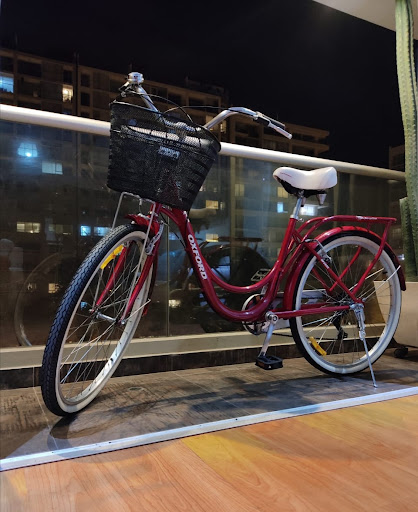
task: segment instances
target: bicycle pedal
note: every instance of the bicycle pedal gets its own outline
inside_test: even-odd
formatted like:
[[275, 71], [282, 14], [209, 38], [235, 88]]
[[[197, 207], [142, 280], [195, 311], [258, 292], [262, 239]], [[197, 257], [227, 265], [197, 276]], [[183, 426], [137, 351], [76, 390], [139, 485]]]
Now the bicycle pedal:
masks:
[[283, 367], [283, 363], [281, 358], [275, 356], [271, 356], [261, 355], [256, 358], [256, 360], [255, 365], [265, 370], [272, 370], [276, 369], [281, 368]]

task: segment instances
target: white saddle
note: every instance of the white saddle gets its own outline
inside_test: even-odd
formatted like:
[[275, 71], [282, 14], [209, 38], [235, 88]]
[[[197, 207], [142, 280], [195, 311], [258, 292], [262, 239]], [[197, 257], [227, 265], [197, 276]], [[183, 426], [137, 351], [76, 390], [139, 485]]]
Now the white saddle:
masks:
[[273, 172], [273, 176], [276, 180], [285, 182], [295, 188], [302, 190], [322, 191], [334, 187], [337, 183], [337, 173], [334, 167], [327, 167], [308, 171], [296, 169], [288, 167], [280, 167]]

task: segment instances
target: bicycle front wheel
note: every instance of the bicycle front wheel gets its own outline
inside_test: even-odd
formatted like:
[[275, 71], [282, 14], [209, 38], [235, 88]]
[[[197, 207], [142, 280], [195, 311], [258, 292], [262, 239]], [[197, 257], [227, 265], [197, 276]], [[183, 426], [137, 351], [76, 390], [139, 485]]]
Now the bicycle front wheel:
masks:
[[[307, 314], [290, 320], [292, 335], [303, 356], [315, 367], [329, 374], [353, 374], [363, 370], [369, 365], [363, 342], [359, 337], [359, 326], [354, 310], [344, 310], [312, 315]], [[384, 249], [357, 294], [363, 301], [367, 348], [372, 364], [381, 356], [389, 344], [398, 324], [401, 305], [401, 291], [397, 270], [390, 254]], [[325, 241], [321, 254], [329, 266], [343, 281], [347, 288], [353, 290], [379, 250], [379, 239], [371, 234], [352, 231], [339, 234]], [[343, 289], [337, 286], [327, 270], [313, 255], [306, 262], [302, 269], [294, 292], [293, 305], [294, 309], [301, 309], [304, 305], [320, 303], [327, 307], [350, 305], [353, 301]]]
[[[121, 323], [120, 319], [127, 305], [134, 286], [140, 277], [147, 257], [144, 250], [145, 234], [138, 225], [126, 225], [114, 229], [96, 245], [86, 258], [78, 270], [69, 286], [57, 311], [46, 346], [42, 363], [41, 384], [43, 398], [48, 408], [57, 415], [67, 415], [81, 410], [92, 401], [115, 371], [137, 327], [149, 300], [153, 270], [151, 266], [129, 315]], [[97, 303], [109, 281], [113, 283], [108, 288], [98, 307]]]

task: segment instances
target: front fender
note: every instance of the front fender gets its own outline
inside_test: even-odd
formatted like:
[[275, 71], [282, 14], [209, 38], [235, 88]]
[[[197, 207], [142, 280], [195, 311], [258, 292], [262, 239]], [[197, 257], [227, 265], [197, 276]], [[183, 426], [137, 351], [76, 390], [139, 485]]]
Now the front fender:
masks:
[[[286, 310], [291, 310], [293, 307], [293, 298], [298, 279], [299, 276], [306, 262], [311, 255], [309, 251], [305, 249], [301, 253], [291, 268], [289, 272], [290, 277], [287, 281], [284, 293], [284, 298], [283, 305]], [[315, 239], [323, 245], [325, 245], [330, 239], [339, 234], [344, 233], [355, 234], [359, 232], [366, 234], [368, 238], [380, 245], [381, 241], [381, 237], [377, 234], [367, 229], [361, 227], [347, 226], [342, 226], [333, 228], [317, 236]], [[397, 271], [401, 289], [404, 291], [406, 289], [405, 278], [404, 274], [398, 259], [393, 250], [388, 243], [385, 243], [385, 249], [398, 271]]]

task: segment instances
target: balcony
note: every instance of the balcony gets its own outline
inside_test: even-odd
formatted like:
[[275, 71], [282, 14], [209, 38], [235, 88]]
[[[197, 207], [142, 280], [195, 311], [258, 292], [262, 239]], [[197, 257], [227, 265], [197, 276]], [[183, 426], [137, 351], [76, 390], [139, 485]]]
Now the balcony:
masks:
[[[3, 105], [1, 150], [3, 198], [1, 205], [2, 238], [1, 243], [1, 344], [3, 368], [39, 368], [43, 349], [58, 303], [75, 270], [90, 249], [110, 229], [119, 196], [106, 187], [109, 123]], [[250, 253], [254, 274], [262, 263], [266, 268], [273, 266], [293, 202], [272, 178], [272, 171], [281, 164], [309, 169], [333, 164], [339, 172], [339, 185], [330, 191], [323, 207], [312, 203], [305, 208], [305, 216], [340, 213], [399, 217], [398, 200], [405, 195], [404, 174], [396, 171], [223, 143], [218, 162], [212, 169], [194, 204], [195, 211], [215, 202], [223, 208], [214, 209], [209, 217], [198, 215], [193, 223], [199, 240], [211, 243], [206, 247], [226, 246], [218, 240], [229, 240], [228, 261], [212, 263], [225, 266], [230, 276], [244, 251]], [[221, 320], [206, 306], [193, 282], [184, 291], [179, 280], [187, 266], [180, 243], [175, 232], [166, 229], [162, 243], [153, 305], [141, 326], [141, 332], [131, 345], [128, 357], [155, 357], [176, 354], [186, 357], [191, 354], [257, 347], [259, 340], [242, 330], [241, 326]], [[398, 255], [402, 254], [400, 227], [397, 223], [391, 233], [390, 243]], [[139, 208], [134, 199], [129, 199], [124, 203], [118, 223], [124, 222], [123, 215]], [[249, 284], [242, 275], [239, 285]], [[289, 342], [278, 338], [277, 344]]]

